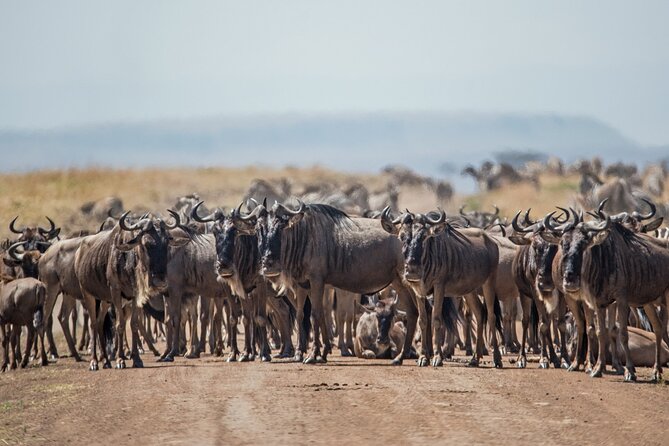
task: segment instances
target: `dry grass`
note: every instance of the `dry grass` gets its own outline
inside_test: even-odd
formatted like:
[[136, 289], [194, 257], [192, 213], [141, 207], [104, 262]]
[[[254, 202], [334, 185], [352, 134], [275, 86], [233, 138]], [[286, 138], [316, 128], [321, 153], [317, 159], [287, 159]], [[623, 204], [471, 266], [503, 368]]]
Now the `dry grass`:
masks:
[[[278, 169], [259, 167], [235, 168], [214, 167], [201, 169], [191, 168], [124, 170], [102, 169], [43, 171], [20, 174], [8, 174], [0, 176], [0, 238], [9, 236], [8, 223], [16, 215], [20, 216], [19, 225], [47, 224], [43, 217], [48, 214], [62, 227], [65, 234], [83, 229], [96, 230], [98, 222], [83, 220], [79, 209], [83, 203], [109, 196], [119, 196], [127, 209], [162, 211], [172, 206], [178, 196], [196, 192], [210, 205], [230, 207], [237, 204], [253, 179], [277, 180], [283, 177], [289, 178], [297, 189], [306, 184], [315, 183], [349, 184], [358, 181], [373, 189], [382, 187], [388, 179], [380, 175], [353, 175], [318, 167], [299, 169], [290, 167]], [[539, 214], [547, 212], [555, 204], [567, 204], [578, 183], [578, 177], [542, 177], [539, 191], [527, 184], [509, 186], [497, 191], [467, 196], [458, 196], [444, 207], [455, 213], [462, 203], [470, 209], [489, 209], [494, 203], [501, 208], [502, 214], [511, 215], [521, 208], [531, 207]], [[425, 211], [437, 207], [434, 195], [423, 188], [401, 189], [400, 206], [415, 211]]]

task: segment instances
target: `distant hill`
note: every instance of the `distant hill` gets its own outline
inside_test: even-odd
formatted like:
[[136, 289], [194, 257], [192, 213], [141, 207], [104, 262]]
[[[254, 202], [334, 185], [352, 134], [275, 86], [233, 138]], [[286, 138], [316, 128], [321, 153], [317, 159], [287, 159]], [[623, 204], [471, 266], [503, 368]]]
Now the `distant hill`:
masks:
[[319, 164], [338, 169], [356, 171], [375, 171], [388, 164], [405, 164], [425, 174], [440, 176], [447, 170], [456, 175], [464, 164], [477, 163], [505, 151], [527, 151], [532, 153], [555, 154], [568, 161], [600, 154], [607, 161], [624, 160], [645, 161], [667, 156], [666, 147], [643, 148], [613, 128], [593, 118], [547, 114], [464, 113], [377, 113], [262, 116], [109, 124], [34, 131], [0, 131], [0, 150], [5, 154], [0, 171], [20, 171], [37, 169], [97, 166], [131, 167], [184, 165], [191, 166], [223, 165], [238, 166], [258, 163], [273, 166]]

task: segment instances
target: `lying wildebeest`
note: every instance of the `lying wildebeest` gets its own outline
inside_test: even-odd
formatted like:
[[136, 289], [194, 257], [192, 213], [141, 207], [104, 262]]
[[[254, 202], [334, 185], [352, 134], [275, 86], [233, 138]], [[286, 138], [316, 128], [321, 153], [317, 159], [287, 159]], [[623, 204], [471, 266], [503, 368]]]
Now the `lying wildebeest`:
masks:
[[[322, 204], [305, 204], [301, 202], [297, 210], [292, 210], [276, 202], [269, 211], [262, 205], [256, 207], [250, 215], [240, 217], [245, 232], [257, 234], [261, 254], [261, 274], [276, 286], [292, 291], [296, 298], [297, 320], [303, 321], [305, 301], [309, 295], [314, 322], [314, 346], [304, 363], [325, 362], [331, 350], [331, 344], [323, 309], [323, 297], [326, 285], [359, 294], [375, 293], [391, 284], [398, 292], [401, 304], [407, 313], [407, 337], [402, 349], [394, 359], [394, 364], [400, 364], [409, 352], [417, 319], [417, 307], [415, 298], [402, 282], [404, 266], [401, 244], [397, 238], [389, 235], [380, 228], [376, 220], [364, 218], [352, 218], [338, 209]], [[300, 324], [300, 347], [295, 359], [300, 361], [306, 349], [304, 326]], [[319, 337], [323, 333], [323, 351]]]
[[553, 278], [556, 285], [560, 283], [563, 290], [575, 300], [581, 300], [595, 312], [595, 321], [598, 340], [598, 358], [590, 376], [596, 377], [601, 376], [606, 367], [605, 362], [607, 335], [605, 328], [605, 311], [607, 306], [614, 302], [619, 304], [618, 318], [621, 340], [626, 355], [625, 380], [636, 380], [634, 365], [629, 352], [627, 324], [630, 305], [636, 307], [643, 306], [652, 325], [656, 338], [656, 357], [653, 378], [659, 381], [662, 371], [660, 356], [662, 338], [666, 328], [666, 320], [660, 320], [653, 306], [663, 299], [669, 299], [669, 250], [666, 243], [647, 235], [633, 232], [620, 223], [612, 221], [608, 214], [603, 221], [585, 222], [576, 212], [572, 212], [573, 220], [556, 227], [553, 223], [551, 213], [545, 219], [543, 237], [551, 243], [558, 244], [560, 249], [554, 261]]
[[406, 335], [406, 330], [403, 321], [406, 317], [406, 313], [396, 309], [397, 300], [393, 300], [381, 299], [373, 307], [365, 306], [356, 301], [356, 305], [362, 312], [356, 326], [354, 342], [354, 352], [356, 357], [366, 359], [390, 359], [396, 356], [404, 343]]
[[44, 344], [43, 322], [44, 318], [43, 308], [46, 294], [46, 288], [41, 282], [33, 278], [20, 278], [4, 283], [0, 283], [0, 330], [2, 338], [3, 357], [0, 371], [5, 371], [9, 363], [9, 342], [11, 336], [13, 357], [11, 365], [12, 369], [16, 368], [16, 342], [23, 326], [27, 327], [28, 333], [25, 352], [20, 365], [23, 369], [28, 363], [36, 331], [40, 340], [40, 347], [41, 365], [48, 365]]
[[[432, 313], [432, 339], [424, 336], [418, 362], [420, 366], [426, 366], [430, 359], [430, 339], [435, 348], [432, 366], [441, 366], [443, 362], [441, 347], [444, 343], [445, 329], [442, 310], [445, 296], [470, 296], [470, 299], [479, 299], [474, 295], [482, 288], [488, 313], [487, 326], [493, 349], [493, 360], [496, 367], [502, 367], [502, 360], [498, 345], [495, 327], [496, 317], [494, 313], [496, 298], [495, 290], [497, 269], [499, 258], [499, 248], [493, 239], [481, 229], [457, 229], [448, 222], [445, 212], [440, 211], [437, 220], [427, 215], [415, 214], [408, 212], [394, 220], [389, 218], [389, 209], [385, 208], [381, 221], [384, 230], [398, 237], [402, 244], [405, 264], [404, 279], [419, 297], [426, 299], [431, 293], [434, 297], [434, 309]], [[477, 366], [483, 350], [483, 324], [479, 322], [478, 327], [476, 352], [470, 363]], [[420, 326], [427, 325], [427, 321], [423, 321]]]

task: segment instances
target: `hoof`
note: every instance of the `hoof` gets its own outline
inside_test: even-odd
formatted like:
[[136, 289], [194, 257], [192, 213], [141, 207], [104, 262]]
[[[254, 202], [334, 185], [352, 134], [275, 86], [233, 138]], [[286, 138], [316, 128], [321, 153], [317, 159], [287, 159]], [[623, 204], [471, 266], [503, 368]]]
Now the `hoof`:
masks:
[[139, 358], [135, 359], [133, 359], [132, 367], [135, 368], [144, 368], [144, 366], [143, 361]]
[[465, 355], [468, 356], [472, 356], [473, 354], [473, 350], [470, 348], [466, 349], [465, 350]]
[[51, 353], [49, 356], [49, 360], [54, 361], [56, 361], [59, 357], [58, 355]]
[[198, 359], [200, 358], [200, 354], [198, 353], [190, 353], [184, 356], [186, 357], [184, 358], [189, 359]]
[[267, 354], [265, 355], [261, 355], [260, 357], [260, 361], [263, 362], [271, 362], [272, 358], [271, 355]]
[[469, 367], [478, 367], [479, 365], [479, 360], [476, 358], [471, 358], [467, 365]]
[[89, 368], [90, 371], [98, 371], [99, 369], [97, 361], [93, 361], [95, 360], [91, 361]]
[[303, 364], [314, 364], [318, 361], [317, 360], [315, 356], [310, 354], [308, 357], [304, 359]]
[[437, 356], [432, 359], [431, 363], [433, 367], [442, 367], [443, 365], [443, 360], [441, 356]]
[[566, 359], [562, 358], [561, 361], [561, 368], [566, 370], [570, 370], [568, 369], [572, 366], [570, 364]]
[[349, 357], [353, 356], [351, 352], [347, 349], [349, 348], [345, 348], [340, 350], [341, 353], [340, 353], [342, 357]]
[[590, 377], [593, 378], [601, 378], [602, 376], [602, 371], [600, 370], [594, 370], [590, 373]]
[[543, 360], [539, 362], [539, 369], [547, 369], [549, 368], [549, 364], [548, 361], [543, 361]]
[[238, 359], [237, 354], [232, 354], [232, 353], [227, 357], [226, 362], [230, 363], [233, 362], [237, 362]]
[[394, 360], [393, 358], [392, 365], [395, 366], [401, 366], [403, 363], [403, 359], [401, 358], [395, 358]]
[[417, 361], [417, 362], [418, 367], [425, 367], [428, 365], [429, 361], [427, 357], [425, 356], [420, 356]]
[[618, 368], [614, 368], [613, 373], [614, 375], [623, 376], [625, 373], [625, 371], [623, 367], [616, 367]]
[[302, 363], [303, 361], [303, 354], [302, 352], [298, 352], [294, 355], [293, 360], [295, 362]]
[[572, 372], [579, 371], [579, 367], [578, 364], [574, 363], [573, 363], [567, 367], [567, 371], [570, 372]]
[[123, 359], [119, 359], [116, 364], [116, 369], [125, 369], [126, 367], [125, 361]]
[[501, 354], [498, 352], [497, 352], [493, 354], [493, 359], [494, 367], [497, 368], [503, 368], [503, 363]]
[[238, 358], [238, 362], [247, 362], [251, 361], [250, 356], [247, 354], [243, 354]]
[[109, 362], [108, 360], [103, 363], [103, 369], [111, 369], [112, 367], [111, 362]]
[[662, 380], [662, 373], [658, 371], [654, 371], [653, 375], [652, 373], [651, 381], [657, 383], [661, 382]]
[[526, 368], [527, 364], [527, 362], [526, 358], [522, 357], [518, 359], [516, 363], [516, 367], [519, 368], [523, 369]]
[[633, 372], [626, 372], [624, 376], [624, 381], [627, 382], [635, 382], [637, 381], [637, 377], [635, 373]]

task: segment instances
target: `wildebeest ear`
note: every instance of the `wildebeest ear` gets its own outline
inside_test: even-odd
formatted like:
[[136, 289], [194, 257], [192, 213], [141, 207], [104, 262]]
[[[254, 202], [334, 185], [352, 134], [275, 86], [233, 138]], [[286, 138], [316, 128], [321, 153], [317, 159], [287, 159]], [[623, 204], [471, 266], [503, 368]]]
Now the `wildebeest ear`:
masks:
[[116, 239], [114, 244], [116, 249], [126, 252], [131, 250], [140, 243], [143, 236], [141, 232], [132, 239], [126, 242], [122, 242]]
[[401, 321], [405, 323], [407, 322], [407, 313], [403, 311], [399, 310], [396, 310], [395, 315], [395, 319]]
[[609, 230], [606, 230], [598, 232], [593, 236], [591, 246], [595, 246], [600, 244], [605, 241], [605, 240], [609, 234]]
[[658, 229], [661, 225], [663, 221], [663, 217], [661, 217], [649, 223], [642, 226], [641, 231], [644, 232], [650, 232], [655, 230]]
[[387, 221], [382, 218], [381, 221], [382, 228], [387, 232], [393, 235], [397, 235], [399, 233], [399, 229], [398, 225], [393, 224], [391, 221]]
[[169, 245], [173, 247], [181, 247], [185, 245], [191, 241], [191, 238], [187, 237], [171, 237], [170, 235], [169, 241]]
[[520, 246], [524, 245], [528, 245], [531, 244], [531, 240], [529, 240], [523, 235], [515, 234], [511, 234], [508, 238], [511, 242], [515, 244]]
[[360, 310], [366, 313], [374, 313], [374, 310], [371, 309], [363, 305], [356, 301], [356, 307]]
[[428, 235], [433, 236], [435, 236], [443, 232], [447, 225], [446, 223], [441, 223], [443, 224], [432, 225], [430, 226], [428, 231]]
[[304, 213], [300, 213], [290, 217], [287, 227], [290, 228], [296, 225], [304, 217]]
[[540, 231], [540, 236], [548, 243], [557, 245], [560, 241], [560, 237], [559, 237], [555, 234], [549, 231], [542, 231], [541, 233]]
[[16, 261], [17, 260], [7, 258], [3, 258], [3, 261], [6, 266], [11, 267], [15, 267], [20, 265], [20, 262]]

